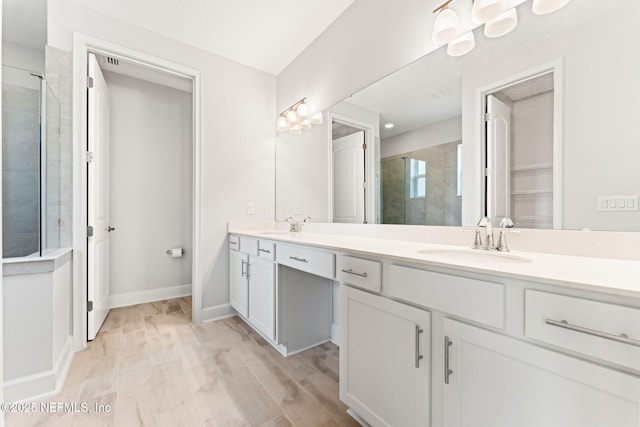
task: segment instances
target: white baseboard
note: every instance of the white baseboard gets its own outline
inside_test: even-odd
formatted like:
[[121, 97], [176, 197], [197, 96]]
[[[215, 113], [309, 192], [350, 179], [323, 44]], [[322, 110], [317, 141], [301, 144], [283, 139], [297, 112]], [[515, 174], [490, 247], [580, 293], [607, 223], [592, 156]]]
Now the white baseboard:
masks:
[[192, 293], [192, 284], [176, 286], [171, 287], [159, 288], [122, 294], [110, 295], [110, 308], [114, 308], [134, 305], [169, 299], [178, 298], [191, 295]]
[[47, 371], [10, 380], [4, 382], [4, 402], [24, 402], [38, 400], [50, 397], [59, 393], [62, 388], [72, 361], [74, 354], [72, 347], [72, 339], [70, 335], [63, 347], [62, 351], [52, 370]]
[[232, 317], [237, 315], [236, 311], [228, 303], [226, 304], [204, 308], [200, 311], [202, 323], [210, 322], [227, 318]]

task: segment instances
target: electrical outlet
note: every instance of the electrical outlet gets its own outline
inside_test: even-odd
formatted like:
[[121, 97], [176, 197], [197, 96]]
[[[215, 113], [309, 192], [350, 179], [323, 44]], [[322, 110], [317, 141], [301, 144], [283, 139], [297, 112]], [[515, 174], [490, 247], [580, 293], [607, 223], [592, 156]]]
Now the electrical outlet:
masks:
[[293, 213], [296, 214], [300, 214], [301, 212], [300, 204], [297, 204], [297, 203], [293, 205]]
[[246, 205], [246, 213], [247, 215], [251, 215], [255, 214], [254, 202], [247, 202]]

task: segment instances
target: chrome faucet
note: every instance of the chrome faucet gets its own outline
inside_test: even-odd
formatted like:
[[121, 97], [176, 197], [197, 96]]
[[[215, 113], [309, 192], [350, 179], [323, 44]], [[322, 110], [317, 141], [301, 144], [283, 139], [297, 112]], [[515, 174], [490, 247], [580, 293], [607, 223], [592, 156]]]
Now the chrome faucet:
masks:
[[301, 231], [301, 223], [294, 219], [294, 218], [290, 216], [285, 219], [285, 222], [289, 222], [290, 226], [289, 232], [293, 232], [297, 233]]
[[[500, 222], [498, 240], [496, 244], [495, 241], [492, 223], [489, 217], [485, 216], [478, 221], [475, 233], [474, 241], [472, 247], [473, 249], [494, 250], [505, 252], [509, 252], [509, 250], [506, 239], [507, 229], [513, 228], [514, 225], [512, 220], [508, 217], [504, 217]], [[483, 237], [482, 229], [486, 230]]]

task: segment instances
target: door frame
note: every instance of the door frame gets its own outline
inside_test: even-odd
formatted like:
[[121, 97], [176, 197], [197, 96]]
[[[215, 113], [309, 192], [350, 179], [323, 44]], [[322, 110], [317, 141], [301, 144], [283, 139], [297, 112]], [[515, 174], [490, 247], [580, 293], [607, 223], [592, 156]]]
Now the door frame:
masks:
[[366, 201], [365, 208], [365, 217], [368, 224], [375, 224], [377, 218], [376, 205], [377, 207], [376, 188], [376, 151], [374, 125], [369, 123], [357, 120], [344, 115], [329, 111], [327, 115], [327, 137], [328, 141], [327, 145], [328, 177], [328, 210], [327, 217], [329, 222], [333, 222], [333, 150], [332, 124], [334, 121], [350, 127], [364, 131], [364, 137], [367, 148], [365, 152], [365, 177], [367, 185], [365, 192]]
[[473, 173], [478, 179], [474, 180], [475, 184], [474, 199], [474, 210], [478, 220], [484, 216], [483, 212], [486, 201], [486, 182], [485, 178], [486, 140], [484, 113], [486, 109], [486, 97], [491, 94], [509, 86], [552, 72], [554, 73], [553, 154], [553, 229], [562, 229], [563, 198], [562, 191], [563, 187], [562, 183], [563, 127], [563, 100], [564, 96], [563, 77], [563, 60], [560, 58], [519, 72], [508, 76], [484, 86], [476, 88], [474, 98], [474, 112], [473, 119], [474, 127], [473, 152], [478, 153], [474, 160]]
[[193, 186], [192, 209], [193, 220], [192, 233], [192, 321], [198, 323], [202, 321], [201, 299], [203, 284], [200, 254], [201, 202], [201, 74], [199, 70], [80, 33], [73, 32], [73, 86], [72, 90], [73, 104], [73, 227], [73, 319], [72, 326], [74, 351], [81, 351], [87, 344], [86, 300], [87, 296], [87, 251], [86, 238], [87, 216], [87, 166], [84, 160], [87, 143], [87, 99], [86, 95], [87, 57], [90, 52], [124, 59], [155, 70], [188, 78], [193, 81], [192, 102], [193, 114], [192, 133], [193, 155]]

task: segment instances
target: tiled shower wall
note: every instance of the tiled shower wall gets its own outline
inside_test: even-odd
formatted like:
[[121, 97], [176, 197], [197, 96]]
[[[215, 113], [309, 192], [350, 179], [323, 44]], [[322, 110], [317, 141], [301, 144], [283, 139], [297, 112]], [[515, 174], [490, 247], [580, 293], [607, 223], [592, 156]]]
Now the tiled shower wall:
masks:
[[39, 131], [40, 95], [38, 90], [3, 84], [2, 89], [3, 115], [2, 119], [3, 125], [2, 187], [3, 193], [3, 257], [17, 257], [31, 255], [39, 250], [39, 216], [40, 140]]
[[45, 77], [59, 103], [59, 116], [60, 114], [58, 143], [59, 153], [58, 159], [59, 165], [59, 193], [57, 197], [53, 197], [48, 203], [47, 209], [54, 211], [59, 210], [59, 222], [53, 214], [47, 224], [48, 237], [54, 238], [53, 233], [59, 230], [59, 247], [69, 247], [73, 246], [72, 235], [72, 108], [72, 52], [65, 51], [47, 46], [45, 50]]
[[[461, 225], [461, 197], [457, 194], [458, 166], [457, 148], [461, 141], [456, 141], [381, 159], [382, 203], [382, 224], [438, 225], [457, 226]], [[409, 191], [408, 176], [405, 170], [403, 157], [424, 160], [426, 164], [426, 197], [414, 198], [409, 197]]]

